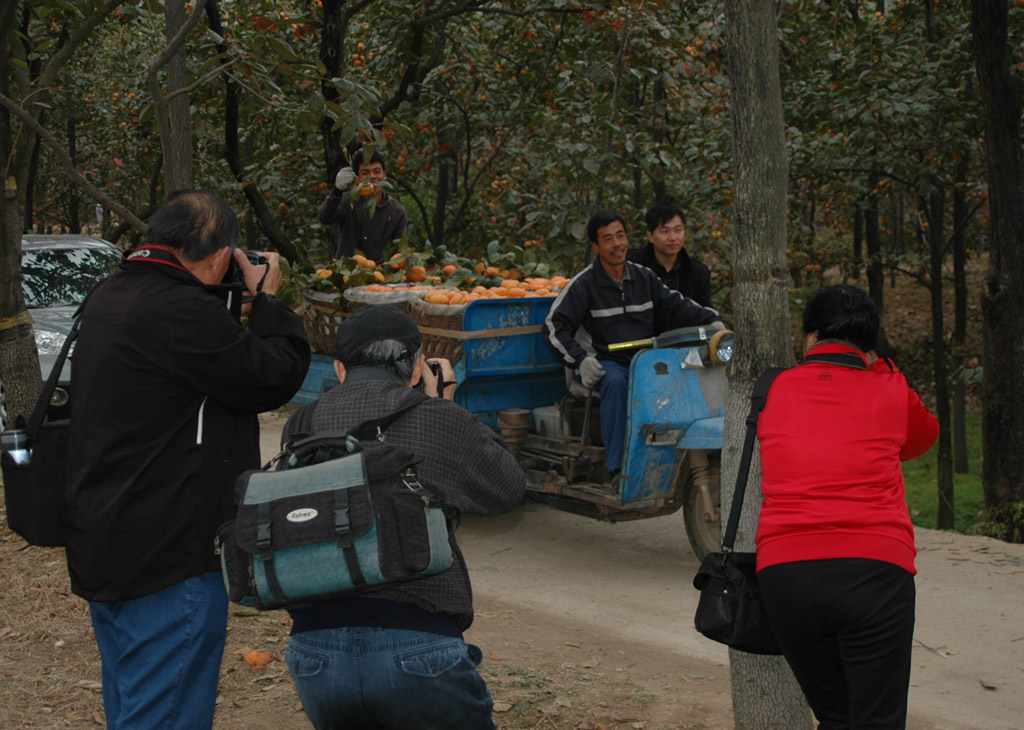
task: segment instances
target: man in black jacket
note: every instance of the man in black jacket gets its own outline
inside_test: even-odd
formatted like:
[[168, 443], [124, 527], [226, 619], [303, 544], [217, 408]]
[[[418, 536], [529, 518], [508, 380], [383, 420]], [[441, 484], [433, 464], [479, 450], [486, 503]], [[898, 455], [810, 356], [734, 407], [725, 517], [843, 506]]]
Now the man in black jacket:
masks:
[[345, 166], [337, 173], [334, 185], [317, 213], [320, 223], [337, 225], [335, 257], [352, 256], [358, 251], [377, 263], [381, 262], [389, 245], [404, 235], [407, 225], [407, 214], [402, 204], [387, 194], [381, 184], [387, 180], [387, 173], [383, 157], [378, 153], [357, 152], [358, 162], [355, 167]]
[[707, 266], [687, 253], [685, 246], [685, 214], [679, 206], [668, 204], [658, 204], [648, 209], [645, 216], [648, 242], [643, 248], [628, 250], [627, 259], [651, 268], [670, 289], [678, 291], [705, 307], [711, 307], [710, 272]]
[[[450, 537], [454, 565], [440, 574], [374, 590], [370, 593], [291, 611], [294, 624], [286, 658], [306, 714], [317, 730], [346, 727], [433, 730], [494, 730], [491, 695], [476, 668], [483, 658], [479, 648], [464, 641], [462, 633], [473, 621], [472, 593], [466, 564], [454, 535]], [[320, 433], [351, 429], [365, 421], [384, 418], [417, 401], [423, 401], [400, 416], [382, 434], [386, 442], [411, 449], [421, 459], [416, 474], [423, 485], [460, 513], [499, 515], [522, 502], [525, 476], [499, 437], [453, 400], [456, 388], [452, 366], [444, 358], [430, 361], [440, 367], [437, 375], [428, 367], [422, 353], [420, 333], [411, 317], [392, 305], [377, 305], [358, 310], [338, 326], [335, 371], [341, 384], [292, 414], [282, 434], [282, 444], [294, 433]], [[422, 384], [427, 400], [413, 389]]]
[[[212, 727], [220, 664], [226, 635], [227, 598], [213, 546], [216, 530], [234, 511], [233, 479], [244, 470], [259, 467], [258, 413], [285, 404], [300, 387], [311, 358], [302, 320], [273, 296], [282, 279], [278, 254], [265, 253], [265, 263], [253, 264], [237, 249], [238, 225], [234, 211], [217, 196], [199, 191], [182, 191], [172, 195], [149, 220], [148, 244], [127, 252], [121, 269], [101, 284], [87, 301], [73, 359], [72, 387], [74, 416], [70, 432], [66, 510], [67, 557], [73, 592], [87, 599], [101, 655], [104, 704], [108, 728], [193, 730]], [[238, 322], [242, 312], [249, 313], [248, 329]], [[242, 306], [243, 293], [254, 297]]]
[[629, 363], [635, 351], [609, 352], [608, 344], [644, 339], [671, 329], [697, 325], [710, 325], [719, 329], [723, 327], [719, 313], [667, 288], [651, 269], [626, 260], [628, 241], [622, 216], [615, 212], [603, 211], [593, 215], [588, 222], [587, 231], [591, 247], [599, 259], [569, 280], [552, 305], [544, 324], [544, 332], [549, 349], [568, 367], [578, 370], [584, 386], [597, 388], [600, 395], [601, 431], [608, 475], [612, 479], [621, 470], [626, 432]]

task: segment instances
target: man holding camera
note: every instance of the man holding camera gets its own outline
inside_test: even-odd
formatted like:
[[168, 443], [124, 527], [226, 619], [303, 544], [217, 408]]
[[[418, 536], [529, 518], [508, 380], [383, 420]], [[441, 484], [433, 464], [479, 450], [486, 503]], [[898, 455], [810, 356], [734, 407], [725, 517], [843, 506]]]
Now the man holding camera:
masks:
[[[286, 658], [306, 714], [316, 728], [359, 727], [430, 730], [494, 730], [491, 695], [476, 668], [483, 658], [479, 648], [463, 641], [462, 633], [473, 621], [471, 586], [466, 564], [453, 534], [450, 539], [454, 562], [447, 572], [292, 612], [293, 626]], [[457, 512], [494, 516], [518, 506], [525, 494], [522, 470], [499, 437], [453, 401], [456, 385], [451, 364], [445, 359], [432, 360], [437, 372], [424, 360], [418, 328], [410, 316], [390, 304], [361, 308], [344, 320], [337, 330], [335, 372], [341, 384], [294, 413], [283, 430], [282, 445], [293, 435], [349, 430], [366, 421], [384, 418], [416, 402], [382, 432], [386, 443], [407, 447], [423, 460], [415, 467], [421, 483]], [[421, 386], [428, 399], [413, 391]]]
[[[311, 354], [301, 319], [273, 296], [282, 280], [278, 254], [267, 253], [255, 264], [237, 247], [238, 225], [234, 210], [214, 194], [190, 190], [176, 192], [149, 218], [148, 243], [126, 253], [122, 267], [99, 286], [85, 304], [73, 360], [72, 403], [66, 499], [66, 546], [72, 590], [87, 600], [102, 660], [102, 688], [108, 728], [187, 730], [211, 728], [226, 630], [228, 600], [212, 543], [218, 527], [234, 515], [234, 478], [260, 464], [258, 413], [287, 403], [303, 382]], [[239, 314], [249, 313], [248, 328], [240, 325]]]

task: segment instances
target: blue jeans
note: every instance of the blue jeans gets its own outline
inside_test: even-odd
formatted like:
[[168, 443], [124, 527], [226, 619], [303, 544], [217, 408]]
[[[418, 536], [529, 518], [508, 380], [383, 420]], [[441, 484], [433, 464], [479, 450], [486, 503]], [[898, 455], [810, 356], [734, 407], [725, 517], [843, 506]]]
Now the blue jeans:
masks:
[[476, 670], [482, 659], [481, 649], [458, 638], [417, 631], [368, 627], [344, 627], [303, 632], [292, 635], [285, 657], [305, 712], [316, 730], [375, 730], [415, 728], [419, 730], [496, 730], [492, 717], [493, 702], [484, 680]]
[[606, 468], [610, 471], [622, 468], [626, 433], [627, 406], [629, 366], [614, 361], [600, 360], [606, 372], [597, 385], [600, 396], [601, 432], [605, 450]]
[[222, 577], [218, 572], [188, 579], [141, 598], [115, 602], [90, 602], [90, 613], [102, 661], [102, 694], [108, 730], [199, 730], [212, 727], [220, 668], [226, 637], [228, 601]]

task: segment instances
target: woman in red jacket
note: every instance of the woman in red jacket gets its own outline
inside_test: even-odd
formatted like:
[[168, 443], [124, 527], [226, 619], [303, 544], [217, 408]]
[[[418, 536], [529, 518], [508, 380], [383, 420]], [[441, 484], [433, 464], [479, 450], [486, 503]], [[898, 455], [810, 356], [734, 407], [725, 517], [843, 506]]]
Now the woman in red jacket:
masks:
[[820, 290], [809, 299], [803, 314], [805, 364], [782, 372], [771, 386], [759, 424], [763, 501], [756, 541], [760, 588], [775, 634], [822, 730], [901, 729], [905, 727], [915, 609], [914, 533], [906, 503], [900, 462], [925, 454], [938, 436], [938, 424], [890, 361], [876, 356], [880, 317], [872, 300], [859, 288], [840, 284]]

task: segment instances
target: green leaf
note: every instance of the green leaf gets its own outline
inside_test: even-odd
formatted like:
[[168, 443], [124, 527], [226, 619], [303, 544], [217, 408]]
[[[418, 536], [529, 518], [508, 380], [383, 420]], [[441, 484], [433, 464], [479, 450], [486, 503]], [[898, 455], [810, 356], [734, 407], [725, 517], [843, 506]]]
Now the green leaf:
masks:
[[269, 45], [271, 45], [279, 56], [286, 61], [293, 63], [299, 60], [296, 53], [289, 44], [278, 38], [273, 36], [268, 38]]

